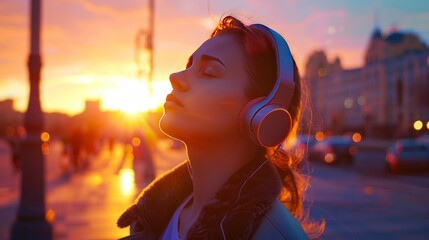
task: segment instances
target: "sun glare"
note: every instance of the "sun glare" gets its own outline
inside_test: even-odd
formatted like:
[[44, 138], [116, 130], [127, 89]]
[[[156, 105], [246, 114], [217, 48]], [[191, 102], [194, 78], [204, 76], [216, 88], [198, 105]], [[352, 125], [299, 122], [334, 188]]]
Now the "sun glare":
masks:
[[171, 91], [170, 83], [158, 81], [153, 82], [151, 88], [152, 92], [149, 91], [150, 87], [147, 82], [131, 79], [120, 79], [118, 82], [118, 87], [114, 89], [110, 89], [105, 91], [102, 97], [103, 107], [110, 110], [119, 110], [129, 114], [133, 114], [147, 111], [161, 107], [165, 100], [165, 96]]

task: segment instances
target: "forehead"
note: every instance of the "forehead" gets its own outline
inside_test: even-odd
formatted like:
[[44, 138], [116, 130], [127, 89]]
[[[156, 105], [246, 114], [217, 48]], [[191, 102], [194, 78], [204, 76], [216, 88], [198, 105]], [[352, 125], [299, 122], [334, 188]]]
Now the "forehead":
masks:
[[227, 66], [235, 67], [239, 65], [243, 65], [244, 61], [244, 55], [243, 48], [237, 39], [233, 35], [229, 34], [219, 35], [209, 39], [202, 44], [192, 55], [194, 59], [198, 59], [200, 56], [206, 54], [218, 58]]

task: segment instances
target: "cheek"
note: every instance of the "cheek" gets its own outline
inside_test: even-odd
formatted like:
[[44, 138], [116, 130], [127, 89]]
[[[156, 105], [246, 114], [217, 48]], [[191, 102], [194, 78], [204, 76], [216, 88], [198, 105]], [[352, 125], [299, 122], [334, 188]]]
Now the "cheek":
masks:
[[238, 120], [242, 105], [245, 103], [235, 96], [231, 97], [213, 98], [205, 97], [191, 100], [193, 103], [189, 105], [182, 111], [178, 110], [167, 109], [160, 121], [160, 127], [163, 132], [172, 137], [184, 140], [188, 137], [193, 136], [200, 136], [204, 137], [213, 136], [219, 134], [223, 135], [226, 132], [239, 132], [239, 127]]
[[231, 133], [236, 132], [236, 133], [240, 131], [239, 116], [244, 102], [236, 97], [229, 98], [224, 98], [212, 104], [210, 104], [210, 108], [204, 108], [205, 116], [209, 117], [209, 119], [206, 123], [209, 127], [208, 131], [217, 131], [220, 133], [230, 132]]
[[224, 122], [225, 121], [231, 121], [232, 119], [236, 119], [239, 115], [241, 108], [244, 104], [244, 99], [239, 96], [239, 94], [231, 93], [225, 93], [220, 96], [215, 96], [212, 98], [201, 98], [200, 97], [201, 101], [196, 101], [195, 108], [196, 106], [195, 112], [201, 113], [201, 114], [212, 120], [216, 120]]

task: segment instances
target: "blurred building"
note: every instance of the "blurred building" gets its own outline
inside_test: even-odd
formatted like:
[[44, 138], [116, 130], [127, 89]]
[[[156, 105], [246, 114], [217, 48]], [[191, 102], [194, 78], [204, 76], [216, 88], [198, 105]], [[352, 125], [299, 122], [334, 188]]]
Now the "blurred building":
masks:
[[14, 100], [12, 99], [6, 99], [2, 101], [0, 101], [0, 112], [13, 112], [14, 110]]
[[370, 37], [364, 56], [365, 64], [360, 68], [346, 70], [342, 68], [340, 60], [336, 59], [331, 64], [327, 59], [326, 54], [322, 51], [314, 52], [309, 58], [306, 64], [306, 72], [304, 76], [309, 86], [313, 106], [315, 130], [328, 130], [334, 134], [340, 134], [354, 131], [358, 131], [368, 136], [385, 137], [403, 137], [415, 135], [417, 131], [412, 128], [415, 121], [420, 120], [426, 125], [429, 120], [429, 48], [416, 34], [403, 32], [393, 32], [385, 35], [377, 27]]
[[87, 114], [99, 114], [101, 111], [100, 104], [100, 100], [86, 100], [85, 102], [85, 106], [84, 113]]
[[103, 127], [103, 125], [106, 119], [106, 113], [101, 111], [101, 100], [85, 100], [85, 106], [84, 110], [80, 113], [72, 117], [69, 128], [69, 130], [73, 132], [76, 131], [81, 131], [91, 135], [91, 138], [97, 137], [92, 135], [98, 135]]

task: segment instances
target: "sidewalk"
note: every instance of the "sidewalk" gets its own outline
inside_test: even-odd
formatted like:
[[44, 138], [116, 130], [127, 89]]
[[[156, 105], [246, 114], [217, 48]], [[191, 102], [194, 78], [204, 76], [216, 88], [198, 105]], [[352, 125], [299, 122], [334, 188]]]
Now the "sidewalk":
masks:
[[[5, 141], [0, 140], [0, 172], [1, 170], [0, 179], [0, 206], [6, 205], [11, 203], [19, 198], [20, 184], [20, 173], [12, 169], [12, 164], [10, 160], [10, 151], [9, 147]], [[64, 174], [64, 169], [63, 165], [65, 156], [62, 155], [63, 151], [63, 147], [61, 142], [55, 140], [50, 142], [50, 153], [45, 156], [45, 176], [47, 187], [56, 183]]]
[[[116, 227], [116, 221], [120, 214], [129, 207], [146, 183], [134, 183], [135, 176], [132, 167], [132, 159], [127, 153], [127, 148], [121, 145], [116, 145], [113, 152], [103, 149], [99, 155], [93, 159], [87, 169], [60, 177], [47, 183], [46, 205], [48, 218], [51, 219], [54, 232], [54, 239], [61, 240], [88, 239], [117, 239], [128, 234], [129, 229], [120, 229]], [[184, 150], [170, 150], [168, 141], [160, 141], [153, 156], [157, 174], [161, 174], [186, 158]], [[7, 202], [0, 203], [0, 240], [9, 238], [11, 225], [15, 218], [18, 205], [18, 197]]]

